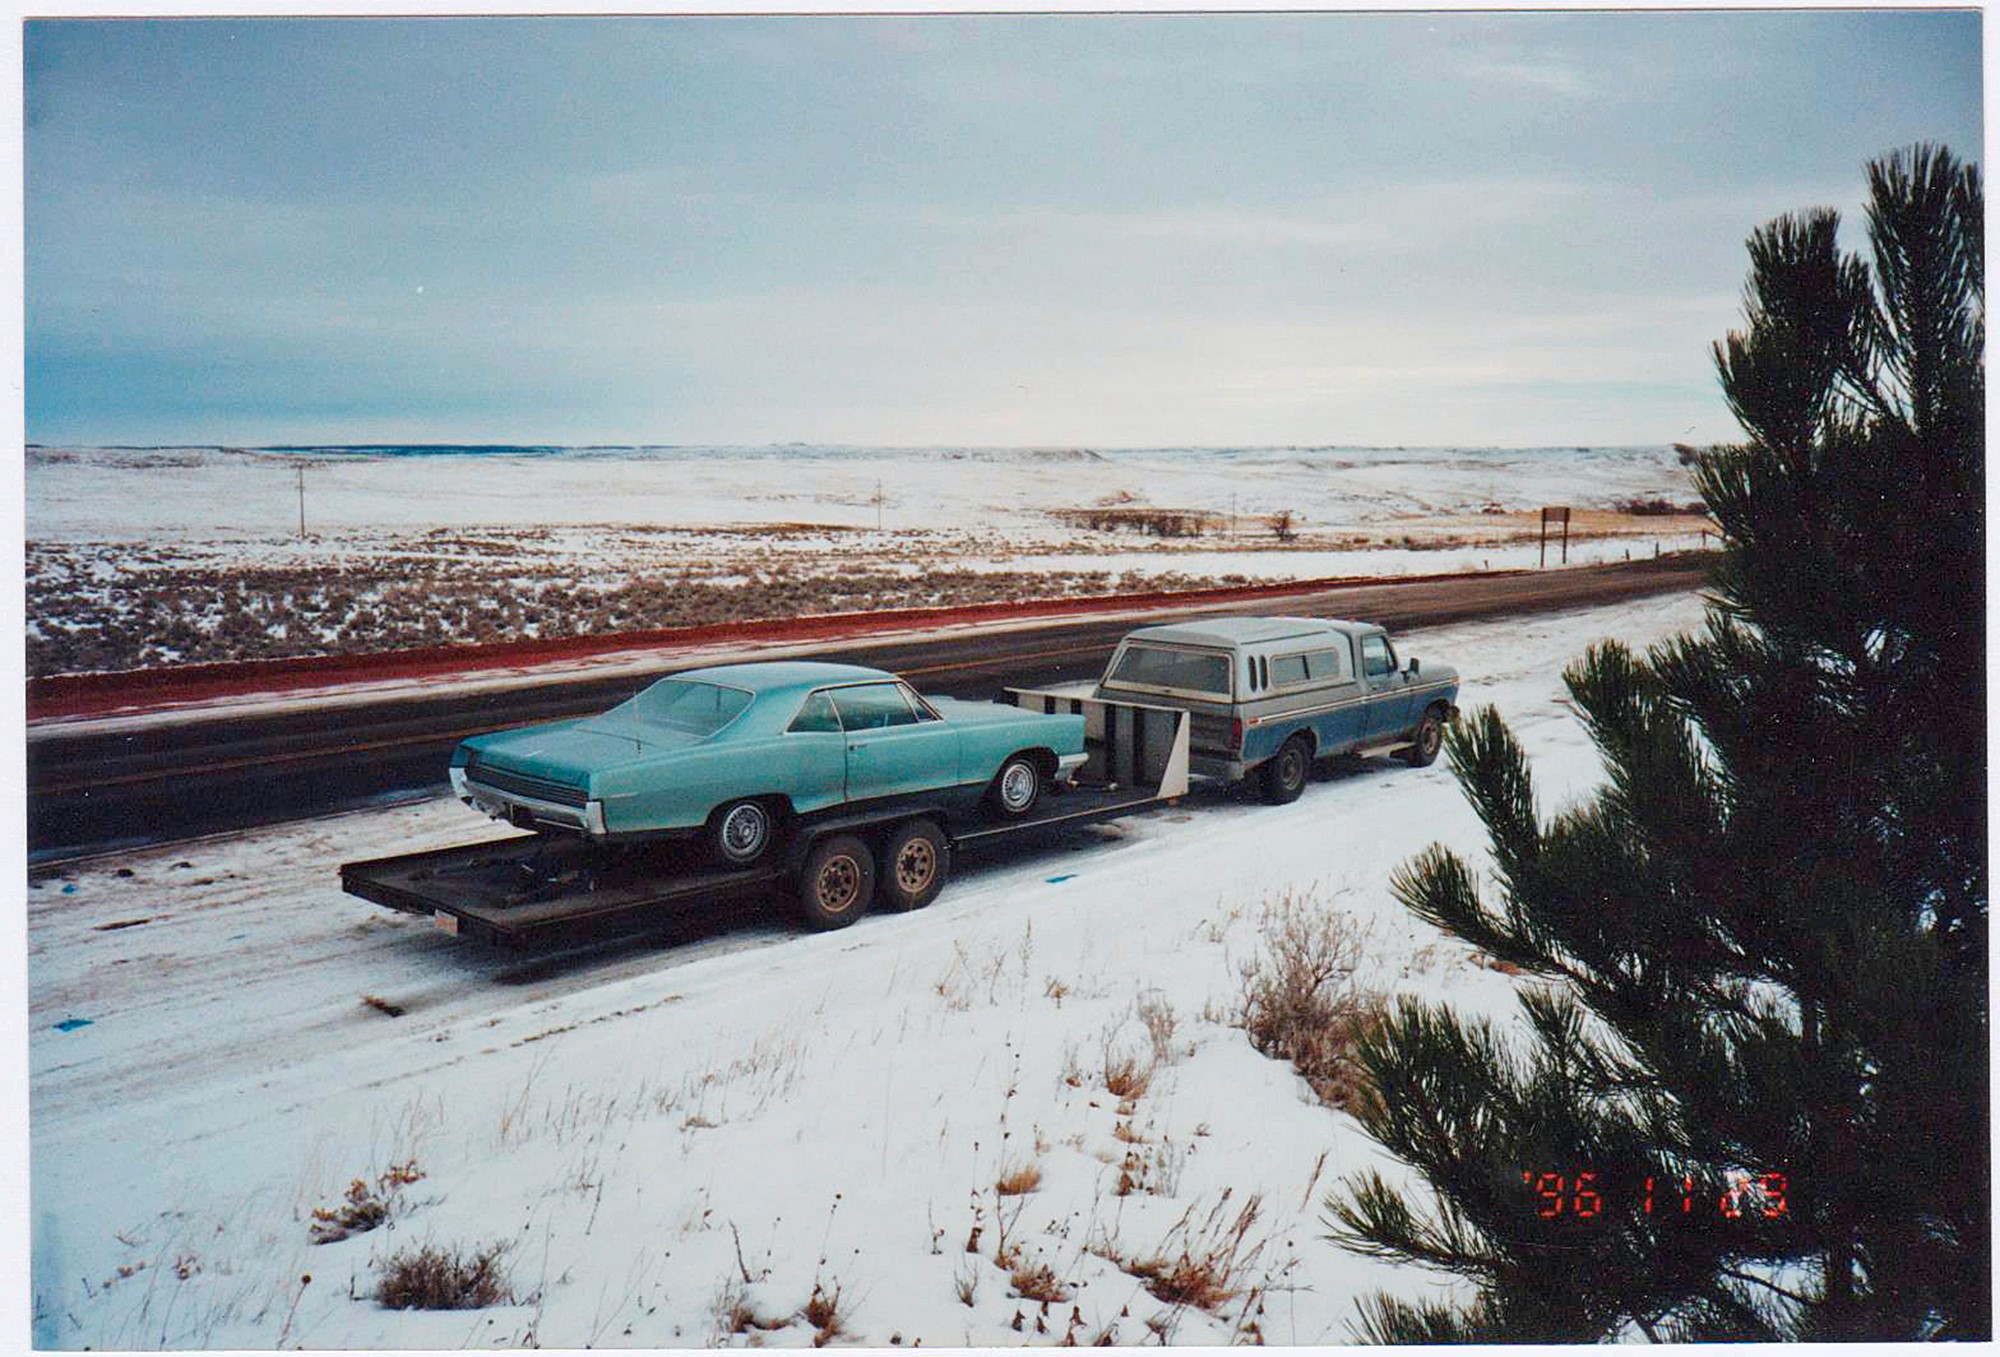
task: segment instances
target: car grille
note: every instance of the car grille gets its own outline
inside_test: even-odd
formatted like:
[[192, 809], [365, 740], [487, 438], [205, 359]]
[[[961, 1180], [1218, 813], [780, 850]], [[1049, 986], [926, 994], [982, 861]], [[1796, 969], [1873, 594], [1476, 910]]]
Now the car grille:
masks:
[[1232, 736], [1232, 721], [1227, 716], [1195, 712], [1190, 712], [1189, 744], [1193, 748], [1234, 753], [1235, 748]]
[[541, 777], [498, 769], [474, 762], [467, 770], [467, 780], [499, 791], [567, 807], [583, 808], [588, 798], [586, 789]]

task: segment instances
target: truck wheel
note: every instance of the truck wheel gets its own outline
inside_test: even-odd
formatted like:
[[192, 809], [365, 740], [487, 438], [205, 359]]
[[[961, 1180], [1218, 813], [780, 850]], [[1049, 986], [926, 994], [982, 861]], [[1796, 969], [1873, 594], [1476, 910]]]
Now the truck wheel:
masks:
[[1293, 802], [1301, 795], [1309, 776], [1312, 761], [1310, 742], [1302, 735], [1296, 735], [1285, 742], [1276, 755], [1266, 762], [1260, 771], [1260, 793], [1265, 802], [1276, 805]]
[[999, 818], [1011, 820], [1022, 818], [1032, 810], [1040, 798], [1043, 787], [1043, 776], [1039, 761], [1030, 754], [1014, 754], [1004, 762], [994, 780], [987, 796], [988, 805]]
[[821, 932], [846, 926], [865, 912], [875, 891], [875, 861], [866, 843], [858, 837], [842, 834], [822, 839], [808, 854], [798, 879], [798, 902], [806, 925]]
[[1434, 762], [1441, 748], [1443, 733], [1443, 724], [1438, 711], [1435, 707], [1426, 711], [1416, 731], [1414, 741], [1401, 755], [1410, 766], [1419, 768], [1428, 766]]
[[775, 818], [769, 805], [753, 798], [731, 803], [715, 814], [711, 822], [710, 844], [718, 860], [729, 866], [744, 867], [754, 864], [768, 852], [777, 837]]
[[884, 844], [882, 878], [879, 884], [879, 901], [890, 910], [907, 911], [922, 908], [937, 897], [949, 874], [949, 844], [943, 832], [930, 820], [914, 820], [893, 830]]

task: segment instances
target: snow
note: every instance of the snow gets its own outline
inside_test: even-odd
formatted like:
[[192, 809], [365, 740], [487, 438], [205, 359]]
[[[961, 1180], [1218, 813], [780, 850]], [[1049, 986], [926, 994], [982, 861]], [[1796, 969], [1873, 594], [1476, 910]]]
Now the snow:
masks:
[[[482, 837], [487, 822], [453, 801], [426, 802], [104, 859], [28, 893], [35, 1337], [39, 1347], [692, 1346], [725, 1339], [716, 1315], [739, 1301], [775, 1324], [837, 1285], [846, 1338], [872, 1347], [1048, 1344], [1110, 1332], [1117, 1342], [1228, 1343], [1253, 1322], [1271, 1343], [1345, 1342], [1359, 1295], [1435, 1296], [1448, 1280], [1356, 1257], [1323, 1238], [1327, 1188], [1370, 1165], [1399, 1176], [1348, 1117], [1314, 1103], [1292, 1070], [1255, 1053], [1228, 1018], [1272, 903], [1306, 897], [1368, 930], [1366, 982], [1511, 1020], [1515, 982], [1411, 917], [1388, 895], [1388, 873], [1435, 839], [1481, 858], [1484, 834], [1447, 773], [1378, 759], [1277, 808], [1199, 788], [1179, 805], [1049, 841], [969, 856], [938, 902], [914, 916], [875, 915], [840, 933], [802, 936], [780, 914], [729, 914], [714, 924], [537, 959], [489, 952], [339, 893], [339, 862]], [[1559, 685], [1560, 668], [1607, 635], [1640, 645], [1700, 624], [1700, 601], [1678, 596], [1408, 633], [1403, 649], [1466, 673], [1462, 705], [1497, 704], [1532, 755], [1544, 814], [1595, 786], [1602, 769]], [[375, 1264], [400, 1247], [504, 1242], [517, 1303], [468, 1312], [386, 1312], [371, 1301]], [[1254, 1200], [1234, 1298], [1215, 1312], [1165, 1306], [1116, 1263], [1217, 1236]], [[388, 1226], [330, 1244], [308, 1242], [312, 1209], [412, 1158], [425, 1176], [396, 1192]], [[1169, 1056], [1125, 1112], [1104, 1086], [1107, 1059], [1151, 1050], [1141, 1006], [1174, 1016]], [[1003, 1221], [1024, 1265], [1045, 1262], [1072, 1297], [1047, 1308], [1014, 1298], [994, 1258]], [[1037, 1191], [998, 1199], [996, 1178], [1029, 1162], [1043, 1172]], [[806, 1346], [814, 1330], [796, 1317], [758, 1341]], [[1117, 1195], [1131, 1153], [1147, 1185]]]
[[1520, 511], [1555, 503], [1602, 509], [1632, 498], [1691, 499], [1689, 475], [1671, 448], [1454, 448], [1026, 449], [785, 447], [781, 448], [621, 448], [435, 456], [287, 453], [209, 448], [165, 449], [35, 448], [28, 453], [27, 534], [31, 541], [127, 540], [151, 543], [282, 537], [294, 531], [299, 515], [298, 468], [304, 464], [306, 517], [312, 532], [521, 525], [543, 528], [613, 524], [665, 527], [800, 523], [863, 528], [910, 530], [1045, 532], [1053, 509], [1113, 503], [1198, 508], [1250, 517], [1289, 509], [1314, 527], [1480, 513], [1489, 503]]

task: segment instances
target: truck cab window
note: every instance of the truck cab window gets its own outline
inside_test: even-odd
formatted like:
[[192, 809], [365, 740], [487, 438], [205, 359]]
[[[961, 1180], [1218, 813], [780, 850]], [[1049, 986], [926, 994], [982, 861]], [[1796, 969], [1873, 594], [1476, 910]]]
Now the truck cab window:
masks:
[[1363, 655], [1364, 671], [1370, 679], [1384, 677], [1393, 673], [1395, 669], [1394, 658], [1386, 638], [1379, 635], [1369, 635], [1363, 639]]

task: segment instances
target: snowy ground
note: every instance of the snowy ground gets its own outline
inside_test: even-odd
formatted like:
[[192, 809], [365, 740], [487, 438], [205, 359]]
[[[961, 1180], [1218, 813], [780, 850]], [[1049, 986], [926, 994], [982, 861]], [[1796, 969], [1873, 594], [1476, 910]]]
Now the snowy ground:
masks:
[[[915, 916], [874, 916], [839, 934], [799, 936], [779, 917], [750, 914], [680, 936], [537, 960], [490, 953], [339, 893], [340, 861], [479, 837], [485, 822], [450, 801], [353, 815], [107, 860], [29, 892], [35, 1339], [40, 1346], [160, 1347], [810, 1344], [807, 1299], [837, 1288], [847, 1341], [882, 1347], [1153, 1340], [1224, 1344], [1250, 1331], [1285, 1344], [1340, 1342], [1368, 1290], [1434, 1295], [1442, 1280], [1357, 1259], [1324, 1240], [1321, 1200], [1330, 1185], [1382, 1157], [1345, 1116], [1314, 1103], [1290, 1068], [1258, 1056], [1229, 1020], [1271, 904], [1306, 897], [1370, 930], [1368, 983], [1508, 1015], [1515, 982], [1407, 915], [1387, 894], [1387, 873], [1434, 839], [1478, 854], [1484, 837], [1446, 771], [1377, 760], [1277, 809], [1212, 793], [1039, 848], [968, 858], [940, 901]], [[1560, 688], [1559, 669], [1602, 635], [1641, 644], [1700, 623], [1700, 603], [1686, 596], [1409, 633], [1408, 649], [1466, 672], [1465, 704], [1497, 703], [1533, 755], [1544, 813], [1589, 789], [1601, 770]], [[369, 1300], [378, 1261], [422, 1242], [469, 1247], [503, 1241], [517, 1304], [466, 1312], [386, 1312]], [[1252, 1204], [1230, 1300], [1213, 1311], [1162, 1304], [1120, 1263], [1209, 1246]], [[311, 1210], [413, 1158], [424, 1176], [397, 1191], [388, 1227], [330, 1244], [308, 1243]], [[1107, 1061], [1152, 1050], [1140, 1008], [1174, 1018], [1166, 1063], [1124, 1104], [1104, 1087]], [[1067, 1299], [1044, 1306], [1015, 1297], [994, 1255], [1006, 1245], [1023, 1268], [1045, 1263]], [[1038, 1189], [1001, 1199], [995, 1180], [1033, 1163]], [[737, 1306], [780, 1327], [729, 1333]]]
[[1633, 498], [1690, 499], [1689, 475], [1671, 448], [1663, 447], [1482, 449], [1472, 448], [1019, 449], [721, 448], [579, 449], [520, 455], [396, 456], [283, 454], [228, 449], [31, 449], [28, 454], [27, 534], [32, 541], [282, 539], [295, 530], [299, 514], [297, 470], [304, 462], [308, 527], [314, 531], [618, 524], [680, 528], [743, 524], [1004, 532], [1047, 531], [1053, 510], [1099, 504], [1169, 506], [1238, 514], [1239, 520], [1290, 509], [1306, 527], [1338, 527], [1564, 504], [1600, 509]]
[[[1703, 522], [1693, 515], [1631, 516], [1616, 509], [1634, 500], [1684, 506], [1695, 499], [1688, 472], [1671, 449], [1196, 449], [1105, 452], [1023, 449], [613, 449], [478, 455], [283, 454], [241, 450], [34, 449], [27, 454], [29, 672], [44, 674], [691, 625], [724, 620], [1293, 579], [1514, 568], [1537, 564], [1540, 505], [1573, 505], [1571, 564], [1625, 559], [1700, 545]], [[1122, 511], [1173, 508], [1211, 515], [1199, 536], [1164, 538], [1079, 525], [1074, 511], [1106, 506]], [[308, 532], [298, 532], [302, 469]], [[1282, 539], [1268, 516], [1292, 515]]]

